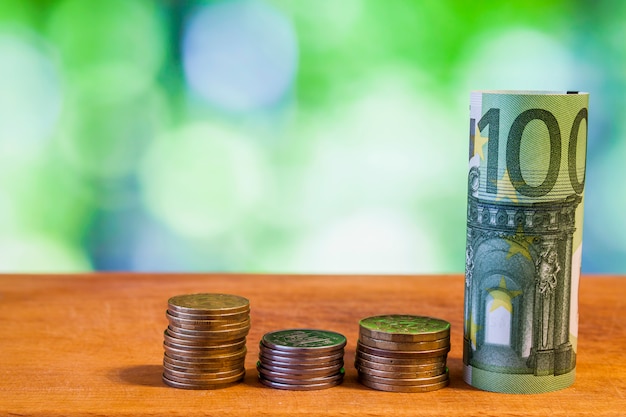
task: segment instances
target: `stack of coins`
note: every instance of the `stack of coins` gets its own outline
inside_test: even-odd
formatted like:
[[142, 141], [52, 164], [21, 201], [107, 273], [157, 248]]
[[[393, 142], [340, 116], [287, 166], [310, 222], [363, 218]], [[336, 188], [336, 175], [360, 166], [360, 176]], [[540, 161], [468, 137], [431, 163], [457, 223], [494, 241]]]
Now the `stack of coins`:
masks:
[[273, 388], [289, 390], [315, 390], [329, 388], [339, 384], [343, 381], [344, 371], [343, 364], [344, 348], [347, 339], [342, 335], [331, 331], [308, 329], [287, 329], [268, 333], [264, 335], [260, 343], [259, 361], [257, 363], [260, 383]]
[[245, 376], [246, 337], [250, 328], [249, 301], [241, 296], [222, 294], [190, 294], [176, 296], [169, 299], [166, 314], [169, 324], [164, 333], [164, 370], [162, 378], [167, 385], [177, 388], [190, 389], [214, 389], [226, 387], [240, 382]]
[[399, 392], [422, 392], [433, 391], [447, 386], [449, 382], [446, 360], [450, 347], [450, 324], [446, 321], [429, 317], [406, 315], [385, 315], [366, 318], [359, 322], [359, 339], [356, 350], [355, 365], [358, 372], [358, 379], [363, 385], [377, 390]]

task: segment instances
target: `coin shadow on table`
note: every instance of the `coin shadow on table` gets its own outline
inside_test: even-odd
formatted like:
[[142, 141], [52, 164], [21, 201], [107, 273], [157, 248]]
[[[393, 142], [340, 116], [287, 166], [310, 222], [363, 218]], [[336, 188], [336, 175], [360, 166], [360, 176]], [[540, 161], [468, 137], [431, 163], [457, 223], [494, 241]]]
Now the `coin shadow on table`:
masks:
[[162, 381], [163, 365], [141, 365], [118, 368], [110, 372], [109, 378], [117, 382], [122, 382], [126, 384], [153, 387], [161, 387], [165, 385]]

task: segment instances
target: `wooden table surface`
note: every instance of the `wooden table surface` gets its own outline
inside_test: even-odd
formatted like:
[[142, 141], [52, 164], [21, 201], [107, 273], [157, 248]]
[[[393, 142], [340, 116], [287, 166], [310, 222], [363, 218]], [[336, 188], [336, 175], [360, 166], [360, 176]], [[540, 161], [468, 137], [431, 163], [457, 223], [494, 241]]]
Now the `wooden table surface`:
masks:
[[[579, 302], [579, 335], [576, 382], [572, 387], [552, 393], [532, 395], [513, 395], [484, 392], [468, 386], [462, 379], [463, 276], [340, 276], [128, 274], [87, 274], [83, 275], [0, 275], [0, 314], [3, 332], [0, 338], [0, 415], [177, 416], [291, 415], [440, 416], [444, 415], [521, 416], [626, 415], [626, 277], [606, 276], [585, 276], [581, 279]], [[241, 295], [250, 299], [252, 328], [247, 339], [246, 378], [241, 384], [220, 390], [190, 391], [167, 387], [161, 381], [163, 332], [167, 324], [165, 310], [169, 296], [195, 292], [221, 292]], [[451, 338], [452, 348], [448, 357], [451, 382], [448, 388], [429, 393], [389, 393], [372, 390], [358, 384], [353, 363], [360, 318], [389, 313], [428, 315], [448, 320], [452, 326]], [[343, 385], [326, 390], [303, 392], [270, 389], [258, 383], [255, 366], [259, 340], [266, 331], [295, 327], [319, 328], [340, 332], [348, 338], [345, 355], [346, 373]]]

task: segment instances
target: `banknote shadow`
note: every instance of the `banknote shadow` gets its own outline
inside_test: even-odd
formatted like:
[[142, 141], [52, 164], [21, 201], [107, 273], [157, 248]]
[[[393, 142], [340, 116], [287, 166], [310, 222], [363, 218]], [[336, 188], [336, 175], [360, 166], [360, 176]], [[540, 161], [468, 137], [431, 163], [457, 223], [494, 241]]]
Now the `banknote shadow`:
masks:
[[112, 371], [109, 376], [111, 380], [129, 385], [133, 385], [153, 387], [161, 387], [165, 385], [162, 381], [163, 365], [138, 365], [136, 366], [132, 366], [119, 368]]

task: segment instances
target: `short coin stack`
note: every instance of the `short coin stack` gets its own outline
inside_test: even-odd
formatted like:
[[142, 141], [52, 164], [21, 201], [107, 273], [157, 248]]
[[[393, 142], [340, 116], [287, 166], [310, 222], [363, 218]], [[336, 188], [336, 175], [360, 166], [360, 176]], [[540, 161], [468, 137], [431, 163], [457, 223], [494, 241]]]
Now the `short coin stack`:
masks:
[[260, 343], [259, 359], [257, 366], [260, 383], [273, 388], [289, 390], [315, 390], [329, 388], [341, 383], [344, 375], [343, 360], [346, 338], [341, 334], [329, 331], [310, 329], [287, 329], [268, 333], [264, 335]]
[[192, 389], [214, 389], [226, 387], [240, 382], [245, 376], [246, 337], [250, 328], [249, 301], [245, 298], [239, 296], [226, 294], [205, 294], [177, 295], [169, 299], [166, 314], [169, 324], [164, 333], [164, 365], [163, 380], [167, 385], [177, 388]]
[[377, 390], [399, 392], [422, 392], [433, 391], [447, 386], [449, 382], [446, 360], [450, 347], [450, 324], [446, 321], [429, 317], [406, 315], [385, 315], [366, 318], [359, 322], [359, 339], [356, 350], [355, 365], [358, 372], [358, 379], [363, 385]]

